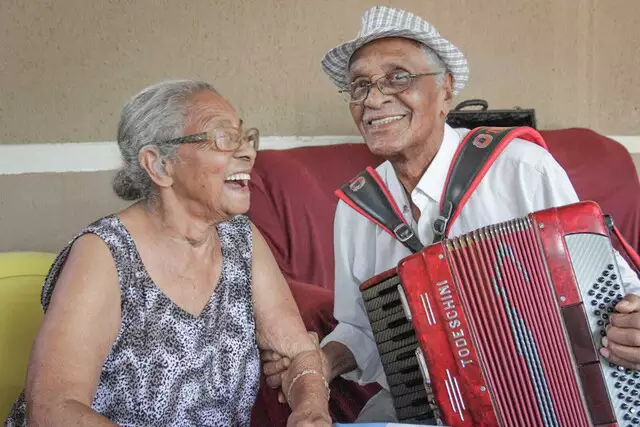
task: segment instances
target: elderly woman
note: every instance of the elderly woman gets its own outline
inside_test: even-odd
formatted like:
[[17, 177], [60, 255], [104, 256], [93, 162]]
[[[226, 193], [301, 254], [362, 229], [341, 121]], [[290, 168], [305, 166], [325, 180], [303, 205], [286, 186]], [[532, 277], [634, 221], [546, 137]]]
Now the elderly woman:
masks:
[[249, 208], [248, 182], [258, 146], [257, 130], [243, 130], [234, 108], [207, 83], [189, 81], [163, 82], [143, 90], [124, 107], [118, 131], [118, 142], [125, 164], [114, 180], [114, 190], [122, 199], [138, 201], [119, 213], [102, 218], [80, 233], [58, 256], [44, 284], [42, 298], [45, 315], [33, 347], [25, 389], [10, 413], [7, 425], [90, 426], [124, 425], [133, 426], [248, 426], [259, 385], [260, 369], [259, 350], [272, 351], [288, 356], [292, 362], [283, 386], [292, 411], [288, 426], [329, 426], [328, 391], [316, 343], [307, 333], [287, 285], [264, 239], [244, 214]]

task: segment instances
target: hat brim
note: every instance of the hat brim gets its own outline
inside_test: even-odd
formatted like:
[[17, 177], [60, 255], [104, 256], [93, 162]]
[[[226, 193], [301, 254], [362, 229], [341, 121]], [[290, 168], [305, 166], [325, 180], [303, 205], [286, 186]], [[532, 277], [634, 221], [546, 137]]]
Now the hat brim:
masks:
[[398, 37], [407, 38], [421, 42], [433, 50], [444, 62], [448, 70], [452, 73], [454, 82], [454, 95], [458, 94], [465, 87], [469, 77], [469, 72], [467, 60], [458, 48], [438, 34], [431, 32], [424, 32], [394, 28], [382, 28], [371, 34], [363, 36], [342, 44], [330, 50], [322, 60], [322, 66], [324, 71], [338, 88], [342, 89], [347, 87], [349, 82], [347, 78], [349, 62], [354, 52], [369, 42], [383, 38]]

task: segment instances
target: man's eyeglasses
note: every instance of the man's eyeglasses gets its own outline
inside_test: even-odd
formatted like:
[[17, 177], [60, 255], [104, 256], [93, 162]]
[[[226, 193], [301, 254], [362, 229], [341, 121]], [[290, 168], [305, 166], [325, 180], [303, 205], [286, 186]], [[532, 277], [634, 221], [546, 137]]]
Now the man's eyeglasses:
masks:
[[419, 73], [415, 74], [402, 71], [404, 72], [394, 72], [381, 77], [372, 82], [365, 78], [357, 79], [346, 88], [339, 91], [347, 103], [359, 103], [364, 101], [367, 97], [370, 91], [371, 87], [375, 84], [382, 94], [389, 95], [393, 95], [401, 92], [407, 89], [412, 85], [413, 79], [423, 76], [432, 76], [444, 74], [444, 72], [437, 72]]
[[192, 134], [166, 141], [163, 143], [170, 144], [201, 143], [205, 144], [208, 142], [213, 144], [213, 148], [219, 151], [226, 152], [237, 151], [241, 146], [245, 139], [254, 150], [258, 150], [259, 146], [259, 133], [258, 129], [254, 128], [249, 129], [245, 132], [242, 131], [242, 121], [240, 121], [240, 128], [223, 128], [215, 129], [211, 131]]

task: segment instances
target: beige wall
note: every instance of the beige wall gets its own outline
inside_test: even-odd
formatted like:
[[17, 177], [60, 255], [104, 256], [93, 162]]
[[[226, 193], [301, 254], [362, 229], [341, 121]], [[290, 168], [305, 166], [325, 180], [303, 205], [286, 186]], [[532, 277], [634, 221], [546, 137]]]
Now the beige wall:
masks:
[[11, 175], [0, 176], [0, 251], [39, 251], [58, 252], [73, 236], [95, 220], [105, 215], [116, 212], [125, 207], [127, 203], [117, 198], [109, 185], [114, 172], [70, 173], [46, 173]]
[[[471, 82], [458, 101], [478, 96], [487, 99], [495, 109], [516, 106], [536, 108], [541, 128], [586, 126], [606, 135], [640, 135], [640, 41], [638, 0], [542, 0], [533, 2], [498, 0], [412, 0], [382, 1], [348, 0], [219, 0], [165, 1], [5, 0], [0, 4], [0, 143], [72, 142], [113, 140], [120, 109], [129, 97], [146, 85], [162, 79], [189, 77], [209, 80], [240, 109], [245, 117], [266, 135], [342, 135], [355, 133], [344, 104], [320, 69], [320, 59], [329, 48], [356, 35], [362, 10], [374, 4], [392, 4], [409, 9], [429, 19], [468, 55], [471, 69]], [[0, 250], [36, 250], [57, 251], [80, 229], [97, 218], [126, 206], [112, 194], [109, 183], [112, 172], [0, 175]], [[635, 154], [636, 164], [640, 171], [640, 154]]]
[[640, 135], [640, 41], [638, 0], [542, 0], [529, 2], [502, 0], [407, 0], [385, 1], [355, 0], [198, 0], [186, 1], [125, 0], [99, 1], [75, 0], [4, 0], [0, 12], [0, 143], [12, 143], [113, 140], [119, 112], [125, 100], [146, 85], [167, 78], [189, 77], [210, 80], [266, 135], [350, 134], [355, 132], [342, 102], [320, 69], [319, 60], [329, 48], [356, 35], [362, 10], [374, 4], [393, 4], [425, 16], [468, 55], [471, 69], [470, 85], [459, 98], [484, 97], [495, 108], [518, 106], [536, 108], [541, 128], [586, 126], [608, 135]]

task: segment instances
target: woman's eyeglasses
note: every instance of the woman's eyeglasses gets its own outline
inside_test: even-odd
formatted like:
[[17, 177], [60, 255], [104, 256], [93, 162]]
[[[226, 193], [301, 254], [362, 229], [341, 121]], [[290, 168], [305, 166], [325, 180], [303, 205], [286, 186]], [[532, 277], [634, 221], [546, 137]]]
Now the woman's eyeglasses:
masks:
[[259, 147], [259, 133], [258, 129], [254, 128], [249, 129], [245, 132], [242, 131], [242, 122], [241, 120], [239, 128], [219, 128], [211, 131], [192, 134], [169, 140], [163, 143], [168, 144], [204, 143], [209, 142], [213, 143], [216, 150], [225, 152], [236, 151], [242, 146], [243, 141], [247, 141], [252, 148], [257, 151]]

